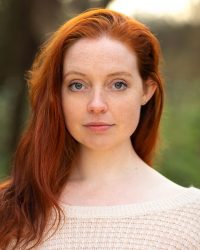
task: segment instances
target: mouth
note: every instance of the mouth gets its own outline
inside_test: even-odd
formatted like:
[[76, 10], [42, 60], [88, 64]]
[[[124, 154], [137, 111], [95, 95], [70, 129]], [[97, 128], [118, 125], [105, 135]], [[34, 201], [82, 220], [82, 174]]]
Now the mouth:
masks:
[[84, 125], [85, 126], [111, 126], [115, 124], [113, 124], [102, 122], [91, 122]]
[[97, 132], [101, 132], [105, 131], [109, 129], [113, 126], [115, 125], [113, 124], [111, 124], [103, 122], [90, 122], [92, 123], [88, 123], [84, 125], [85, 127], [92, 131]]

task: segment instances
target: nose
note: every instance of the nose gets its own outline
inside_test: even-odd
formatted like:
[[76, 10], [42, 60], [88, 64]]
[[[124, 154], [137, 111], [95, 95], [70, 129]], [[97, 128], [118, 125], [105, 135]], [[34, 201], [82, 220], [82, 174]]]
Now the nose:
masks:
[[88, 112], [97, 113], [95, 114], [101, 113], [105, 113], [107, 111], [108, 107], [105, 98], [106, 100], [104, 93], [103, 95], [103, 91], [99, 90], [94, 90], [92, 94], [91, 92], [91, 96], [87, 106]]

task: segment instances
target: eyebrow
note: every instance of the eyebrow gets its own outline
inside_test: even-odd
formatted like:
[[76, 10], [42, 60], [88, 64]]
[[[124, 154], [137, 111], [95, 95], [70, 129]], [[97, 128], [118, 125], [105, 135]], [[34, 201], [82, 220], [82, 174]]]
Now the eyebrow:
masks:
[[[111, 76], [124, 75], [131, 77], [132, 77], [132, 74], [128, 72], [122, 71], [118, 71], [120, 72], [114, 72], [107, 75], [107, 76]], [[65, 75], [64, 73], [64, 78], [65, 78], [69, 75], [74, 74], [84, 76], [85, 76], [87, 75], [81, 72], [75, 71], [71, 71], [67, 72]]]

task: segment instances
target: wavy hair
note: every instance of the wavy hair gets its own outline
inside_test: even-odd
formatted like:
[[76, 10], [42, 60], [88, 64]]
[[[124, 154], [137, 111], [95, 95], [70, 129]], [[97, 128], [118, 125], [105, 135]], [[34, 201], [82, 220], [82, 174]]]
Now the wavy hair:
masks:
[[90, 9], [68, 21], [55, 32], [52, 36], [41, 48], [34, 61], [31, 69], [28, 73], [27, 83], [28, 81], [31, 109], [31, 116], [26, 130], [23, 134], [17, 148], [13, 162], [13, 166], [9, 180], [1, 184], [0, 193], [0, 249], [6, 249], [11, 241], [14, 241], [13, 249], [20, 247], [25, 250], [27, 245], [31, 245], [29, 250], [40, 244], [52, 209], [57, 212], [57, 216], [55, 220], [60, 221], [62, 211], [58, 203], [58, 198], [66, 182], [77, 148], [77, 143], [68, 132], [65, 125], [61, 102], [61, 94], [63, 59], [65, 51], [77, 41], [82, 38], [97, 38], [104, 35], [118, 40], [130, 47], [137, 55], [139, 72], [143, 81], [150, 77], [157, 85], [156, 91], [148, 103], [142, 106], [140, 120], [137, 129], [131, 137], [132, 144], [136, 152], [147, 164], [151, 165], [155, 151], [156, 142], [158, 141], [160, 119], [163, 106], [163, 82], [159, 71], [160, 51], [159, 42], [146, 26], [135, 20], [115, 11], [104, 9]]

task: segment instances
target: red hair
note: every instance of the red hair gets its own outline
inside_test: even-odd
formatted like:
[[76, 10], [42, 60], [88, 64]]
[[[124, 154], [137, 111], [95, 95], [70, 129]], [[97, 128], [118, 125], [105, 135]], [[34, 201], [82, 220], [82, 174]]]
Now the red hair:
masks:
[[43, 45], [33, 64], [32, 68], [28, 75], [28, 80], [32, 113], [29, 124], [20, 141], [15, 154], [11, 176], [9, 180], [1, 184], [0, 199], [0, 249], [6, 249], [12, 239], [16, 244], [13, 249], [19, 246], [24, 247], [30, 242], [34, 247], [40, 243], [51, 211], [55, 208], [60, 222], [61, 210], [58, 204], [58, 198], [67, 180], [72, 161], [76, 155], [77, 143], [68, 132], [65, 125], [61, 104], [61, 96], [62, 74], [63, 56], [66, 50], [78, 40], [85, 37], [90, 38], [96, 38], [100, 36], [105, 35], [118, 40], [130, 47], [136, 53], [138, 61], [138, 68], [143, 81], [150, 77], [157, 85], [156, 91], [148, 103], [142, 107], [140, 120], [137, 128], [131, 138], [132, 144], [138, 155], [147, 163], [151, 166], [153, 158], [158, 135], [159, 124], [163, 106], [163, 84], [160, 76], [159, 69], [160, 50], [159, 43], [155, 37], [146, 26], [137, 21], [117, 12], [105, 9], [93, 9], [83, 13], [67, 22], [57, 30], [48, 42]]

